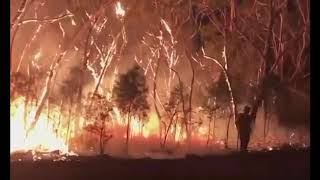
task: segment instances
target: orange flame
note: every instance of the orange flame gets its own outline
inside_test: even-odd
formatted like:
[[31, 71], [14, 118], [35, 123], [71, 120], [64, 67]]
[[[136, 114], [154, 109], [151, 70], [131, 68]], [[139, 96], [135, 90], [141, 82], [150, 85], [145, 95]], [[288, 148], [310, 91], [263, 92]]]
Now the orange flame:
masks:
[[[54, 121], [50, 121], [45, 113], [41, 114], [38, 122], [33, 130], [27, 135], [27, 130], [30, 126], [33, 120], [34, 115], [36, 111], [36, 106], [33, 104], [28, 106], [27, 110], [24, 105], [25, 97], [19, 97], [12, 102], [11, 101], [10, 110], [10, 152], [21, 150], [27, 151], [28, 150], [51, 151], [56, 150], [60, 150], [66, 154], [69, 150], [66, 140], [67, 133], [65, 129], [55, 130], [55, 126]], [[53, 108], [51, 112], [54, 118], [58, 117], [59, 113], [56, 108]]]
[[[62, 111], [60, 107], [54, 104], [50, 105], [50, 111], [48, 116], [48, 107], [45, 107], [40, 116], [39, 120], [34, 128], [27, 136], [27, 131], [32, 123], [37, 108], [36, 104], [31, 102], [25, 107], [25, 97], [21, 96], [11, 102], [10, 123], [11, 136], [10, 139], [11, 143], [10, 150], [11, 154], [16, 151], [26, 151], [30, 150], [46, 152], [57, 150], [59, 150], [64, 153], [70, 153], [71, 149], [70, 139], [76, 138], [75, 131], [75, 117], [71, 116], [70, 123], [68, 118], [69, 114]], [[150, 112], [148, 121], [141, 121], [138, 117], [134, 116], [131, 117], [130, 132], [130, 137], [138, 137], [138, 136], [146, 138], [152, 137], [159, 137], [160, 126], [158, 117], [155, 112]], [[114, 107], [110, 117], [110, 124], [106, 125], [115, 132], [123, 132], [120, 129], [126, 128], [127, 124], [127, 116], [121, 113], [117, 107]], [[171, 127], [168, 136], [168, 141], [179, 142], [183, 143], [187, 137], [183, 124], [178, 123]], [[207, 126], [203, 125], [193, 130], [193, 138], [201, 141], [202, 142], [206, 142], [208, 130]], [[91, 123], [89, 119], [85, 119], [84, 117], [80, 117], [80, 130], [84, 131], [84, 122]], [[124, 131], [120, 138], [125, 138], [126, 136]]]

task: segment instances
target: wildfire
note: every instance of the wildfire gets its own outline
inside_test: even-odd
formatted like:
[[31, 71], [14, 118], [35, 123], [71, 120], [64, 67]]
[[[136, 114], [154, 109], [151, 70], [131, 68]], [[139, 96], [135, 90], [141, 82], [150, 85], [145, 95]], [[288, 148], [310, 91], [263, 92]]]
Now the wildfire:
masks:
[[[10, 107], [10, 152], [13, 153], [17, 151], [27, 151], [50, 152], [58, 150], [65, 154], [71, 154], [73, 147], [71, 143], [73, 138], [77, 138], [75, 132], [75, 117], [61, 110], [61, 107], [52, 104], [49, 109], [45, 107], [40, 116], [38, 121], [33, 129], [27, 135], [27, 131], [34, 120], [34, 116], [37, 108], [36, 103], [30, 102], [26, 105], [25, 97], [20, 96], [11, 102]], [[150, 112], [148, 120], [143, 120], [133, 115], [130, 118], [130, 138], [141, 137], [148, 139], [150, 136], [159, 137], [159, 132], [160, 126], [158, 117], [155, 112]], [[121, 136], [126, 139], [126, 135], [123, 129], [127, 128], [128, 116], [121, 113], [117, 107], [114, 107], [110, 117], [111, 123], [106, 125], [114, 132], [124, 132]], [[177, 123], [171, 127], [168, 136], [168, 141], [179, 143], [179, 142], [183, 144], [187, 137], [183, 124]], [[200, 142], [207, 143], [208, 134], [208, 128], [205, 126], [200, 126], [193, 135], [193, 138]], [[91, 120], [80, 117], [79, 130], [85, 131], [84, 125], [87, 121], [90, 125], [90, 121]], [[215, 141], [215, 144], [223, 145], [225, 141]], [[270, 151], [274, 149], [269, 146], [268, 150]], [[77, 144], [72, 144], [77, 146]]]
[[[73, 119], [71, 118], [70, 122], [66, 122], [66, 117], [59, 107], [51, 105], [49, 115], [48, 114], [48, 109], [43, 110], [36, 125], [28, 135], [27, 131], [34, 120], [34, 116], [36, 112], [36, 103], [29, 103], [26, 107], [25, 102], [25, 97], [21, 96], [11, 102], [10, 117], [10, 140], [11, 144], [10, 149], [11, 153], [18, 151], [28, 151], [30, 150], [44, 152], [59, 150], [64, 153], [70, 153], [70, 146], [69, 142], [71, 138], [75, 137], [75, 125]], [[145, 139], [152, 135], [157, 135], [159, 127], [158, 117], [155, 114], [151, 113], [148, 121], [144, 123], [141, 120], [134, 116], [131, 117], [131, 136], [143, 136]], [[111, 117], [115, 123], [115, 127], [125, 128], [127, 124], [126, 122], [127, 116], [121, 114], [117, 108], [114, 108]], [[80, 130], [82, 129], [85, 119], [80, 117]]]

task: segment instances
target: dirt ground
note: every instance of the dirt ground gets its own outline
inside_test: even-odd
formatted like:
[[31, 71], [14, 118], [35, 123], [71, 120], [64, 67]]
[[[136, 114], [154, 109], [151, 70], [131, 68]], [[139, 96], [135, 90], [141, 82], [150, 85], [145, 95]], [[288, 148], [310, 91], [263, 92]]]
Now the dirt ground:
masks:
[[106, 156], [84, 157], [76, 157], [69, 161], [63, 161], [53, 162], [52, 160], [30, 161], [19, 161], [11, 162], [11, 180], [76, 180], [81, 179], [85, 180], [102, 179], [108, 179], [112, 180], [117, 179], [145, 179], [152, 180], [159, 179], [163, 180], [168, 179], [211, 179], [226, 180], [230, 179], [245, 180], [253, 179], [258, 180], [264, 179], [267, 180], [305, 180], [310, 179], [310, 150], [298, 150], [300, 151], [289, 150], [285, 151], [259, 152], [253, 152], [245, 154], [237, 153], [233, 153], [226, 155], [214, 155], [202, 157], [194, 155], [190, 155], [183, 159], [165, 160], [157, 160], [148, 158], [142, 159], [117, 159]]

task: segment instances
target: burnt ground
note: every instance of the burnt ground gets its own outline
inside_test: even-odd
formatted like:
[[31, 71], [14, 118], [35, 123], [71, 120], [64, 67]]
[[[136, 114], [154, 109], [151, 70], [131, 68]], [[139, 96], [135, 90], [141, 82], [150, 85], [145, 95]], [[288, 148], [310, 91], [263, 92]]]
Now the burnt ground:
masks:
[[310, 150], [280, 150], [282, 151], [260, 152], [252, 152], [247, 154], [233, 153], [226, 155], [214, 155], [202, 157], [192, 155], [188, 156], [184, 159], [166, 160], [157, 160], [148, 158], [142, 159], [117, 159], [106, 156], [86, 157], [76, 157], [69, 161], [61, 161], [53, 162], [52, 160], [30, 161], [19, 161], [11, 162], [11, 180], [74, 180], [81, 179], [85, 180], [102, 179], [145, 179], [152, 180], [159, 179], [163, 180], [168, 179], [216, 179], [227, 180], [232, 179], [243, 180], [256, 179], [275, 180], [279, 179], [284, 180], [305, 180], [310, 179]]

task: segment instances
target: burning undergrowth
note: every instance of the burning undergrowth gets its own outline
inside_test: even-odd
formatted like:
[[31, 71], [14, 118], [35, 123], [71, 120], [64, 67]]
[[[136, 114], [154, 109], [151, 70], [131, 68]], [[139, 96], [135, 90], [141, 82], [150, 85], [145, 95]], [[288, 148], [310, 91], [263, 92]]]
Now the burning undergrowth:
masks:
[[[12, 159], [16, 160], [21, 159], [39, 160], [43, 159], [64, 160], [80, 155], [95, 155], [100, 152], [101, 144], [97, 143], [101, 140], [99, 129], [95, 121], [89, 120], [84, 117], [80, 117], [66, 109], [63, 109], [57, 105], [51, 104], [48, 110], [47, 106], [41, 114], [37, 124], [33, 129], [28, 132], [33, 121], [36, 110], [36, 104], [31, 102], [26, 106], [24, 97], [18, 96], [11, 104], [11, 147]], [[192, 153], [203, 155], [207, 154], [229, 152], [225, 148], [225, 120], [220, 118], [216, 119], [215, 129], [213, 129], [214, 137], [208, 141], [208, 121], [204, 121], [202, 125], [193, 126], [191, 144], [187, 149], [183, 127], [178, 124], [169, 133], [168, 140], [165, 148], [160, 148], [159, 129], [159, 121], [156, 114], [154, 113], [149, 115], [149, 119], [143, 123], [137, 117], [132, 117], [130, 137], [131, 138], [129, 155], [133, 158], [151, 157], [156, 158], [179, 158], [183, 157], [187, 154]], [[252, 142], [250, 146], [250, 150], [278, 150], [283, 148], [292, 149], [306, 148], [309, 146], [308, 141], [308, 133], [301, 131], [291, 131], [280, 128], [274, 121], [274, 125], [270, 125], [270, 131], [265, 139], [259, 128], [262, 128], [261, 122], [256, 125], [257, 129], [253, 134]], [[113, 107], [110, 113], [110, 122], [105, 124], [106, 129], [103, 133], [112, 135], [102, 146], [106, 149], [102, 152], [118, 157], [122, 157], [127, 155], [124, 151], [126, 140], [126, 119], [116, 107]], [[236, 149], [236, 132], [231, 130], [229, 142], [229, 148]], [[77, 134], [75, 127], [76, 118], [80, 118]], [[99, 114], [99, 110], [95, 109], [94, 111]]]

